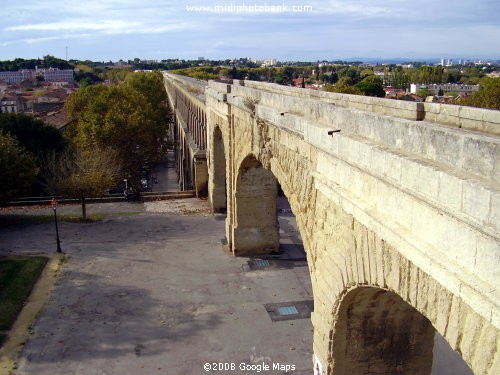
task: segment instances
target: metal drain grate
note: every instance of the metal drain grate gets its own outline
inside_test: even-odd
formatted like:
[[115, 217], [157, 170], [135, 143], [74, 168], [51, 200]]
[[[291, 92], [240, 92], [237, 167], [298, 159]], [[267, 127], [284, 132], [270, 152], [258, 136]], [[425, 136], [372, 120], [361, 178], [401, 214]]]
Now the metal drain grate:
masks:
[[254, 260], [254, 266], [257, 268], [263, 268], [268, 267], [270, 266], [270, 262], [267, 260]]
[[294, 320], [299, 319], [305, 319], [310, 318], [312, 312], [314, 308], [313, 301], [309, 300], [303, 301], [297, 301], [265, 304], [264, 306], [270, 317], [272, 321]]
[[307, 262], [305, 258], [289, 259], [277, 259], [253, 259], [247, 261], [248, 267], [244, 270], [248, 271], [252, 271], [261, 270], [259, 271], [267, 270], [271, 270], [292, 269], [296, 267], [307, 267]]
[[296, 307], [294, 306], [283, 306], [278, 308], [278, 312], [281, 316], [294, 315], [298, 314], [298, 311]]

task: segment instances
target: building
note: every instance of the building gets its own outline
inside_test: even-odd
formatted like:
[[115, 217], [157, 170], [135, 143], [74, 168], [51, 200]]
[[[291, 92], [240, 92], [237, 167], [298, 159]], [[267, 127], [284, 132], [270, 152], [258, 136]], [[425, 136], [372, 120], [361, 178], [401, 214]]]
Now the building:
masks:
[[0, 100], [0, 108], [2, 113], [18, 113], [25, 112], [26, 108], [25, 103], [20, 95], [4, 94]]
[[25, 80], [34, 79], [38, 76], [43, 77], [45, 81], [52, 82], [65, 82], [69, 83], [74, 81], [72, 69], [67, 69], [61, 70], [57, 68], [40, 69], [24, 69], [16, 71], [0, 71], [0, 79], [10, 84], [17, 84]]
[[34, 70], [26, 69], [22, 69], [24, 70], [12, 71], [0, 71], [0, 80], [2, 80], [8, 83], [9, 84], [16, 84], [21, 82], [24, 80], [34, 78], [34, 73], [33, 75]]
[[73, 82], [73, 70], [69, 69], [65, 69], [61, 70], [56, 68], [51, 68], [47, 69], [36, 69], [36, 75], [42, 75], [46, 81], [53, 82]]
[[276, 66], [277, 64], [277, 60], [275, 59], [257, 59], [252, 61], [257, 64], [258, 64], [262, 67], [267, 67]]
[[410, 92], [415, 95], [419, 89], [424, 89], [428, 90], [430, 94], [435, 95], [439, 95], [441, 89], [443, 93], [454, 92], [458, 93], [461, 95], [469, 95], [479, 90], [479, 85], [475, 85], [455, 84], [447, 83], [449, 84], [432, 84], [428, 85], [424, 84], [410, 84]]

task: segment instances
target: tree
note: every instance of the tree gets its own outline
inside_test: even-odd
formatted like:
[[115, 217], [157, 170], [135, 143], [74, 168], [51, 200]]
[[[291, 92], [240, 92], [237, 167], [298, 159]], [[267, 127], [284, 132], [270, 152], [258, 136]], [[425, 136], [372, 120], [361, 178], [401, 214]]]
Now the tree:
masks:
[[80, 87], [82, 87], [100, 82], [102, 82], [102, 79], [100, 78], [95, 74], [91, 72], [80, 72], [75, 75], [75, 80], [80, 83]]
[[362, 92], [367, 96], [381, 97], [385, 97], [385, 91], [383, 87], [381, 79], [373, 75], [365, 77], [362, 81], [355, 85], [356, 88]]
[[345, 76], [341, 78], [340, 78], [336, 84], [335, 86], [327, 85], [325, 88], [326, 91], [330, 91], [339, 93], [350, 94], [361, 95], [364, 93], [363, 92], [353, 85], [353, 80], [349, 77]]
[[[22, 114], [5, 113], [0, 115], [0, 130], [15, 137], [21, 146], [33, 155], [38, 168], [47, 154], [54, 152], [58, 153], [63, 151], [67, 143], [60, 132], [55, 128], [46, 124], [42, 121], [26, 115]], [[24, 193], [29, 194], [40, 194], [43, 186], [42, 176], [38, 175], [36, 180], [32, 185], [30, 191], [25, 190]]]
[[144, 74], [129, 77], [122, 85], [112, 86], [95, 85], [86, 87], [70, 95], [65, 106], [67, 113], [74, 122], [73, 128], [69, 132], [73, 142], [84, 150], [92, 150], [96, 147], [100, 149], [112, 149], [116, 151], [117, 161], [123, 168], [124, 178], [128, 179], [132, 188], [136, 192], [140, 191], [141, 170], [159, 159], [166, 134], [166, 121], [168, 114], [165, 102], [166, 98], [161, 75], [152, 73]]
[[61, 134], [56, 128], [46, 124], [42, 121], [27, 115], [10, 113], [0, 114], [0, 130], [15, 136], [22, 146], [38, 158], [43, 156], [47, 152], [51, 150], [61, 151], [65, 148], [66, 143]]
[[54, 154], [51, 158], [47, 159], [45, 166], [44, 174], [46, 178], [47, 190], [53, 194], [60, 194], [79, 199], [82, 205], [82, 219], [87, 221], [86, 206], [86, 198], [102, 196], [114, 185], [120, 175], [121, 167], [116, 161], [117, 153], [111, 149], [104, 149], [84, 150], [80, 148], [73, 150], [68, 150], [64, 153], [57, 156]]
[[482, 77], [479, 83], [480, 87], [479, 91], [475, 93], [468, 97], [461, 98], [458, 102], [458, 104], [470, 106], [486, 108], [500, 110], [500, 78]]
[[109, 69], [103, 72], [102, 74], [102, 78], [109, 81], [114, 84], [117, 84], [123, 82], [129, 74], [130, 75], [134, 73], [127, 69]]
[[293, 67], [288, 66], [284, 68], [283, 67], [282, 74], [283, 78], [286, 85], [293, 85], [293, 81], [294, 75], [295, 72]]
[[417, 90], [417, 95], [423, 98], [424, 99], [431, 95], [429, 90], [424, 88], [422, 88]]
[[38, 168], [33, 155], [25, 150], [14, 137], [0, 130], [0, 204], [4, 204], [14, 198], [21, 196], [30, 190], [32, 185], [36, 179], [38, 172]]

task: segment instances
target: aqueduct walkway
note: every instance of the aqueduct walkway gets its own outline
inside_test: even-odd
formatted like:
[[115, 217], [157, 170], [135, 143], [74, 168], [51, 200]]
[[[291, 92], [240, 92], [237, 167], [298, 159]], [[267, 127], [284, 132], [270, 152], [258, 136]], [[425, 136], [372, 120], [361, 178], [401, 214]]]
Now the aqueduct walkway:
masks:
[[268, 253], [277, 249], [279, 238], [276, 216], [276, 193], [278, 183], [287, 197], [297, 220], [307, 254], [314, 295], [314, 366], [316, 374], [430, 374], [434, 332], [439, 332], [462, 357], [475, 374], [500, 374], [500, 292], [498, 288], [500, 277], [500, 111], [427, 103], [416, 103], [313, 91], [249, 81], [202, 83], [198, 81], [165, 73], [165, 84], [170, 104], [175, 112], [174, 131], [180, 144], [179, 168], [185, 188], [193, 185], [200, 196], [207, 192], [214, 211], [227, 211], [226, 236], [229, 248], [236, 255]]

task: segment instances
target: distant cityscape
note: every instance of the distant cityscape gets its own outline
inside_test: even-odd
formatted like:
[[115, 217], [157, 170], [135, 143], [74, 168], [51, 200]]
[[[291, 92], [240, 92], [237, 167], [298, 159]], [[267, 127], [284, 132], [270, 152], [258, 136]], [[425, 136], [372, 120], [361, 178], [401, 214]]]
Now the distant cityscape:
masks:
[[[383, 87], [383, 95], [387, 98], [417, 101], [427, 100], [429, 95], [435, 97], [431, 100], [446, 103], [453, 102], [458, 96], [468, 96], [480, 90], [479, 78], [483, 76], [496, 78], [500, 76], [500, 61], [496, 60], [453, 59], [444, 57], [431, 63], [420, 61], [383, 62], [365, 61], [346, 61], [284, 62], [274, 58], [261, 59], [247, 58], [237, 58], [222, 60], [211, 60], [200, 57], [194, 60], [167, 59], [163, 60], [140, 59], [100, 62], [58, 59], [52, 56], [45, 56], [43, 59], [0, 61], [0, 110], [5, 113], [28, 113], [59, 128], [64, 128], [68, 123], [63, 108], [68, 95], [85, 85], [97, 83], [109, 84], [114, 71], [138, 71], [171, 70], [184, 74], [203, 79], [250, 79], [277, 83], [317, 90], [335, 91], [343, 74], [355, 79], [353, 85], [362, 80], [363, 76], [369, 75], [380, 81]], [[412, 75], [404, 73], [426, 68], [434, 69], [446, 69], [448, 78], [430, 79], [411, 80]]]

